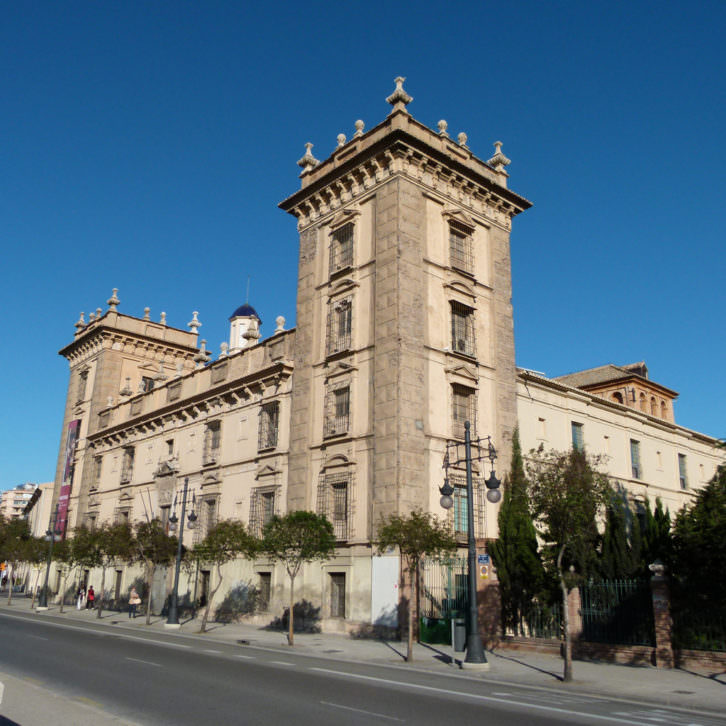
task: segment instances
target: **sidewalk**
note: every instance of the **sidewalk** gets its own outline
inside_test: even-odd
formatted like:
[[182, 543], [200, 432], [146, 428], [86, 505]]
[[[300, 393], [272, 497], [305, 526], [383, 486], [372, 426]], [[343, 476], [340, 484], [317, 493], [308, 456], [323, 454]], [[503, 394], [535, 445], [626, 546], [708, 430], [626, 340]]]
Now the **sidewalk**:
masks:
[[[346, 635], [295, 633], [294, 652], [298, 655], [316, 656], [347, 662], [366, 663], [444, 673], [499, 684], [519, 685], [571, 693], [598, 695], [646, 704], [681, 708], [693, 713], [700, 712], [723, 718], [726, 711], [726, 673], [695, 673], [677, 669], [669, 670], [645, 666], [631, 666], [597, 662], [575, 661], [573, 665], [575, 682], [568, 684], [561, 683], [562, 661], [559, 657], [547, 654], [505, 650], [486, 653], [491, 668], [485, 672], [461, 670], [458, 665], [465, 655], [454, 651], [450, 646], [429, 646], [415, 643], [413, 662], [409, 665], [405, 663], [406, 642], [351, 638]], [[66, 606], [64, 613], [60, 614], [58, 605], [52, 604], [48, 611], [35, 613], [39, 619], [48, 615], [64, 618], [74, 623], [86, 622], [118, 629], [141, 629], [154, 632], [156, 637], [183, 637], [205, 642], [221, 642], [238, 645], [242, 648], [261, 648], [289, 652], [285, 632], [265, 630], [253, 625], [208, 623], [208, 633], [199, 634], [200, 620], [183, 621], [181, 630], [171, 631], [164, 629], [165, 618], [152, 616], [150, 627], [145, 625], [145, 615], [130, 620], [126, 612], [104, 611], [101, 620], [97, 619], [95, 611], [78, 610], [73, 606]], [[10, 607], [0, 600], [0, 609], [4, 612], [30, 612], [30, 600], [20, 596]]]

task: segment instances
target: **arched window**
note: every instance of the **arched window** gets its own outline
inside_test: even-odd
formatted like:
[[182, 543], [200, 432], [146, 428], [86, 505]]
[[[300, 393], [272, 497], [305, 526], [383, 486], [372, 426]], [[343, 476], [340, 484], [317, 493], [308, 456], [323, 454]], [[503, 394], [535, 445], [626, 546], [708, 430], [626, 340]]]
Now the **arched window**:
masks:
[[661, 400], [660, 405], [661, 413], [661, 417], [666, 420], [668, 416], [668, 412], [666, 402], [663, 400]]
[[619, 392], [614, 392], [612, 395], [613, 400], [619, 404], [623, 404], [623, 397], [621, 393]]
[[639, 401], [640, 409], [643, 412], [647, 412], [647, 403], [645, 394], [641, 392], [639, 397]]
[[650, 411], [651, 415], [657, 415], [657, 403], [655, 397], [651, 397], [650, 402]]

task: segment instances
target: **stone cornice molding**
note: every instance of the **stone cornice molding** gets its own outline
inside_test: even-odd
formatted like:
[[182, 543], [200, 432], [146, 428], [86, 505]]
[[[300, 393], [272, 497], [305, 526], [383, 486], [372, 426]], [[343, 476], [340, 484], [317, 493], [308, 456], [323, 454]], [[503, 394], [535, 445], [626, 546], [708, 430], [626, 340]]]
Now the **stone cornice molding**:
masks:
[[475, 291], [468, 285], [463, 282], [456, 280], [444, 282], [444, 288], [451, 291], [468, 297], [471, 299], [471, 303], [470, 307], [473, 307], [477, 299]]
[[354, 466], [356, 462], [345, 455], [341, 453], [337, 453], [325, 458], [321, 467], [321, 472], [326, 471], [327, 469], [343, 467], [349, 467]]
[[442, 152], [401, 129], [396, 129], [375, 144], [350, 157], [348, 161], [334, 168], [278, 205], [296, 217], [301, 231], [314, 222], [325, 219], [329, 214], [395, 174], [401, 174], [443, 194], [458, 205], [460, 204], [508, 229], [512, 217], [531, 206], [530, 202], [489, 178], [477, 172], [464, 162], [458, 162], [459, 148], [451, 141]]

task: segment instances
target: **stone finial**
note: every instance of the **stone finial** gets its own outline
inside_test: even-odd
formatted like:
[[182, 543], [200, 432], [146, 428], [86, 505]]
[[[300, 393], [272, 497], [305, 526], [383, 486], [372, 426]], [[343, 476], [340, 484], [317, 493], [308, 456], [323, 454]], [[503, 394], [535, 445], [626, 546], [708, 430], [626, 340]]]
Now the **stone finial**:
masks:
[[84, 312], [80, 312], [80, 315], [78, 320], [74, 325], [75, 328], [79, 331], [86, 326], [85, 320], [84, 317]]
[[227, 342], [223, 341], [220, 345], [220, 358], [225, 358], [228, 354], [228, 350], [229, 346]]
[[206, 345], [207, 341], [203, 339], [200, 344], [200, 347], [198, 352], [193, 358], [198, 368], [202, 367], [204, 363], [208, 361], [210, 354], [206, 349]]
[[466, 146], [468, 139], [468, 135], [464, 132], [460, 132], [457, 137], [458, 144], [465, 148], [469, 148]]
[[450, 136], [447, 132], [448, 125], [447, 121], [442, 119], [438, 122], [437, 126], [439, 130], [439, 135], [442, 137], [447, 138]]
[[95, 314], [94, 312], [90, 312], [89, 315], [89, 324], [95, 321]]
[[297, 165], [303, 169], [301, 175], [305, 174], [312, 170], [316, 166], [320, 163], [312, 154], [313, 144], [310, 142], [305, 143], [306, 151], [303, 157], [297, 161]]
[[365, 125], [363, 121], [359, 119], [360, 120], [356, 120], [354, 125], [356, 130], [354, 134], [354, 138], [356, 138], [362, 136], [363, 134], [364, 127]]
[[492, 167], [498, 172], [504, 172], [504, 168], [510, 164], [511, 160], [504, 155], [501, 150], [502, 145], [501, 141], [494, 141], [495, 153], [486, 163]]
[[118, 291], [117, 287], [112, 289], [112, 295], [107, 301], [108, 306], [111, 311], [116, 311], [117, 307], [120, 303], [120, 301], [117, 295]]
[[250, 342], [250, 346], [251, 345], [262, 336], [259, 331], [259, 322], [256, 318], [252, 318], [246, 331], [244, 332], [243, 337]]
[[159, 362], [158, 370], [154, 377], [154, 381], [162, 381], [167, 380], [168, 377], [165, 372], [164, 368], [163, 363]]
[[125, 386], [120, 390], [119, 394], [122, 396], [130, 396], [132, 395], [132, 391], [130, 385], [130, 377], [126, 377], [125, 382]]
[[164, 326], [166, 326], [166, 312], [164, 312], [162, 311], [160, 315], [160, 324]]
[[345, 134], [341, 133], [337, 135], [337, 147], [339, 148], [345, 145], [346, 141], [346, 137]]
[[97, 307], [95, 313], [96, 311], [96, 319], [98, 319], [100, 318], [102, 313], [102, 309], [99, 307]]
[[144, 307], [144, 313], [143, 320], [148, 321], [150, 321], [150, 308], [148, 307]]
[[398, 76], [394, 80], [396, 87], [393, 93], [385, 99], [388, 103], [394, 107], [392, 112], [399, 110], [406, 112], [406, 107], [413, 99], [403, 88], [403, 82], [406, 80], [405, 77]]
[[275, 321], [277, 326], [274, 332], [274, 334], [278, 334], [279, 333], [284, 332], [285, 317], [281, 316], [281, 315], [276, 317]]
[[198, 329], [202, 324], [198, 319], [198, 311], [193, 311], [193, 316], [191, 321], [187, 325], [190, 329], [193, 334], [198, 334]]

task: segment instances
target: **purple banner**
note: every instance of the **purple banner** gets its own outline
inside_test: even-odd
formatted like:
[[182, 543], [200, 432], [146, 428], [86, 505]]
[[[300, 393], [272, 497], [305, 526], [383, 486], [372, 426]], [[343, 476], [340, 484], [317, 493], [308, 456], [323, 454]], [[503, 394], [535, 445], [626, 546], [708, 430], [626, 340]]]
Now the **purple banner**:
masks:
[[74, 458], [80, 426], [80, 420], [72, 420], [68, 425], [65, 453], [65, 459], [63, 479], [57, 504], [56, 530], [63, 538], [66, 529], [68, 508], [74, 469]]

